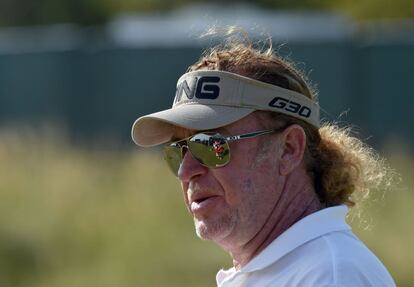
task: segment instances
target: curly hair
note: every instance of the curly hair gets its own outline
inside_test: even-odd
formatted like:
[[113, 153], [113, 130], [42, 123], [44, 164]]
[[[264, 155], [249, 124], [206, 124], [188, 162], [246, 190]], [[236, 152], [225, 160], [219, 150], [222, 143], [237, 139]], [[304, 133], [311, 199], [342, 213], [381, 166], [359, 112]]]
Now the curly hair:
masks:
[[[321, 202], [326, 206], [333, 206], [341, 204], [352, 206], [361, 199], [368, 197], [370, 191], [391, 184], [391, 171], [385, 162], [374, 150], [352, 135], [350, 128], [342, 128], [334, 123], [323, 123], [319, 129], [301, 120], [274, 112], [258, 111], [259, 115], [268, 118], [273, 125], [286, 126], [293, 124], [299, 124], [304, 130], [307, 138], [307, 142], [304, 159], [308, 174], [313, 180], [315, 189]], [[298, 92], [315, 101], [317, 97], [317, 93], [303, 73], [290, 61], [284, 58], [274, 51], [270, 42], [268, 49], [261, 49], [254, 45], [247, 36], [241, 37], [239, 31], [229, 28], [226, 41], [205, 51], [199, 60], [188, 68], [188, 71], [203, 70], [218, 70], [231, 72]], [[235, 30], [240, 35], [234, 37]]]

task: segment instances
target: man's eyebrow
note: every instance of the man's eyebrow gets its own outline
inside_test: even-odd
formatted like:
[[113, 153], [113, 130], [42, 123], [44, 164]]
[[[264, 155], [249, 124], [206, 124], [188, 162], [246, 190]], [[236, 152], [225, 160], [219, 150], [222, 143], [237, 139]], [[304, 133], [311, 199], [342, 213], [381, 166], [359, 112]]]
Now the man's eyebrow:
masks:
[[218, 128], [212, 131], [219, 133], [221, 133], [227, 135], [232, 135], [232, 133], [225, 127], [222, 127]]
[[[200, 131], [180, 129], [179, 129], [175, 131], [171, 138], [170, 142], [179, 141], [187, 138], [190, 137], [195, 134], [200, 132]], [[179, 134], [179, 136], [176, 135]]]

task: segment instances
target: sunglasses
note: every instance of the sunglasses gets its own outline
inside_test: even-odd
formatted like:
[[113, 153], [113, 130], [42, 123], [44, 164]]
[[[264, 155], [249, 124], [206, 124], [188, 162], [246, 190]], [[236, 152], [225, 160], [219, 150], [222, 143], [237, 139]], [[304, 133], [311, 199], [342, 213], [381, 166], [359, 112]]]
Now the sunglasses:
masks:
[[282, 131], [284, 128], [273, 129], [231, 136], [224, 136], [216, 132], [203, 132], [195, 134], [187, 138], [167, 144], [164, 148], [164, 158], [174, 175], [178, 176], [178, 171], [183, 160], [186, 151], [188, 150], [194, 158], [201, 164], [209, 168], [216, 168], [224, 166], [230, 162], [231, 156], [229, 142], [256, 137], [262, 135], [274, 133]]

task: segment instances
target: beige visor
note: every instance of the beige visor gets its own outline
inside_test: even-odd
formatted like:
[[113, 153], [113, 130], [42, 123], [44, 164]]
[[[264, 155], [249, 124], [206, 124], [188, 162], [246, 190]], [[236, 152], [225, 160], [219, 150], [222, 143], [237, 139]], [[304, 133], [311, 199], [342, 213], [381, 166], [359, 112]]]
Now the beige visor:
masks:
[[194, 130], [206, 130], [218, 128], [234, 122], [246, 116], [256, 110], [272, 111], [288, 115], [303, 120], [319, 129], [319, 106], [309, 98], [299, 93], [266, 83], [232, 73], [221, 71], [204, 71], [187, 72], [178, 80], [176, 94], [172, 108], [138, 118], [132, 126], [132, 138], [136, 144], [147, 147], [164, 143], [171, 140], [176, 126]]

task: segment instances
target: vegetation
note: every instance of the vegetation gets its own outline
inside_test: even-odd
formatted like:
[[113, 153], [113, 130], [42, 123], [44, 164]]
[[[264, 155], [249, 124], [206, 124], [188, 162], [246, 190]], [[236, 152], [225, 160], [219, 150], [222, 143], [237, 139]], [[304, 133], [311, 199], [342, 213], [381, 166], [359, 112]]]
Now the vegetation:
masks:
[[[117, 14], [123, 12], [131, 12], [164, 11], [199, 2], [207, 2], [202, 0], [172, 0], [168, 1], [160, 0], [141, 0], [136, 1], [126, 0], [62, 0], [58, 1], [50, 0], [40, 0], [36, 1], [26, 0], [2, 0], [0, 3], [0, 26], [10, 26], [33, 25], [59, 23], [77, 23], [83, 25], [94, 25], [104, 23]], [[384, 0], [361, 0], [357, 1], [339, 0], [291, 0], [271, 1], [272, 0], [240, 1], [231, 0], [224, 2], [232, 5], [237, 2], [244, 2], [262, 7], [266, 9], [281, 10], [279, 9], [298, 10], [317, 10], [334, 11], [345, 14], [359, 20], [370, 19], [379, 19], [402, 18], [414, 17], [414, 2], [410, 0], [396, 0], [392, 1]], [[212, 0], [207, 3], [216, 3], [223, 4], [223, 1]]]
[[[197, 239], [193, 229], [192, 222], [185, 209], [177, 180], [172, 176], [156, 150], [152, 154], [136, 148], [129, 150], [105, 150], [77, 148], [68, 145], [63, 137], [3, 131], [0, 135], [0, 287], [37, 287], [46, 286], [63, 287], [98, 286], [104, 287], [125, 286], [214, 286], [214, 279], [217, 269], [231, 265], [229, 257], [214, 244]], [[402, 186], [385, 195], [378, 194], [366, 208], [364, 218], [368, 219], [368, 224], [356, 220], [352, 223], [360, 237], [375, 251], [391, 271], [399, 286], [411, 286], [414, 278], [411, 268], [414, 264], [414, 255], [411, 251], [414, 238], [411, 221], [414, 198], [412, 173], [414, 169], [414, 160], [397, 155], [392, 162], [406, 180]]]

